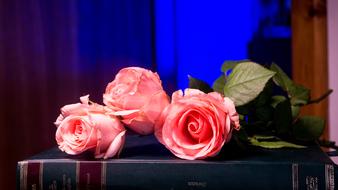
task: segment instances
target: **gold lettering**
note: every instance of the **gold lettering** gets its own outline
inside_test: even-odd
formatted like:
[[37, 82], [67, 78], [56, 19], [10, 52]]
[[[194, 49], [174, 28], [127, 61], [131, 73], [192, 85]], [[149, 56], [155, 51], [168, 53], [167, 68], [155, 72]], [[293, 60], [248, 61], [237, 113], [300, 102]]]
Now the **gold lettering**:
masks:
[[51, 190], [57, 190], [57, 181], [55, 180], [53, 180], [52, 184], [50, 184], [48, 189]]
[[86, 189], [89, 190], [90, 190], [90, 173], [86, 173], [86, 178], [87, 176], [86, 183]]
[[71, 178], [68, 178], [67, 181], [67, 190], [71, 190], [72, 188], [71, 182]]
[[62, 179], [62, 190], [66, 190], [66, 181], [67, 177], [66, 174], [63, 174]]
[[310, 176], [306, 176], [306, 182], [307, 190], [318, 190], [318, 177]]
[[191, 187], [196, 187], [205, 188], [207, 186], [207, 182], [195, 181], [189, 181], [188, 180], [187, 185]]

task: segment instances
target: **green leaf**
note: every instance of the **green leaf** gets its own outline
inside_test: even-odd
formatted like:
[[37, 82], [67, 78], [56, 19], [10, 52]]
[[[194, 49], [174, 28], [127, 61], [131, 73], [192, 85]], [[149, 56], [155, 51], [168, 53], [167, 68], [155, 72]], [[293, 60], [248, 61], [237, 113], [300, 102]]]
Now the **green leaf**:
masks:
[[264, 141], [265, 139], [265, 141], [280, 140], [278, 137], [270, 135], [255, 135], [252, 137], [259, 141]]
[[274, 121], [276, 128], [277, 133], [280, 134], [286, 134], [290, 131], [292, 123], [292, 114], [290, 101], [287, 99], [283, 101], [279, 103], [278, 103], [275, 109], [274, 116]]
[[265, 106], [267, 106], [267, 105], [269, 102], [270, 101], [273, 90], [273, 86], [271, 81], [268, 81], [263, 90], [254, 101], [255, 107], [257, 108]]
[[253, 62], [243, 62], [245, 63], [240, 63], [234, 68], [232, 72], [228, 78], [226, 83], [224, 87], [224, 95], [231, 98], [235, 103], [236, 106], [240, 106], [245, 104], [251, 101], [257, 97], [261, 93], [265, 86], [266, 82], [276, 73], [269, 70], [260, 65]]
[[271, 103], [270, 104], [272, 107], [276, 108], [277, 105], [281, 102], [286, 100], [287, 98], [283, 96], [277, 95], [276, 96], [272, 96], [271, 99]]
[[237, 131], [236, 129], [233, 133], [234, 137], [235, 136], [240, 140], [243, 142], [247, 142], [248, 140], [248, 136], [246, 132], [242, 127], [241, 129]]
[[293, 119], [297, 117], [299, 115], [300, 111], [300, 106], [293, 106], [292, 104], [291, 109], [292, 113], [292, 117]]
[[[281, 140], [269, 141], [260, 141], [253, 137], [252, 136], [249, 140], [251, 144], [251, 145], [260, 147], [269, 149], [286, 148], [305, 148], [305, 146], [299, 145], [289, 142]], [[268, 139], [266, 140], [271, 140], [269, 139]]]
[[250, 105], [246, 104], [246, 105], [236, 107], [237, 114], [238, 113], [244, 115], [245, 115], [249, 114], [250, 110]]
[[235, 61], [231, 60], [233, 61], [224, 61], [222, 65], [221, 70], [222, 72], [227, 73], [227, 71], [232, 69], [238, 64], [244, 62], [249, 62], [249, 60], [239, 60]]
[[231, 141], [234, 141], [240, 149], [245, 150], [247, 149], [248, 139], [248, 137], [246, 132], [242, 127], [239, 131], [235, 130], [233, 132], [233, 138], [232, 136]]
[[296, 84], [290, 87], [290, 91], [288, 92], [291, 99], [291, 104], [294, 105], [305, 105], [309, 102], [310, 98], [310, 89], [308, 89], [300, 85], [296, 85]]
[[189, 82], [189, 88], [198, 89], [206, 93], [213, 92], [213, 90], [209, 85], [209, 84], [203, 81], [196, 78], [194, 78], [189, 75], [188, 74]]
[[318, 139], [322, 134], [324, 130], [325, 125], [325, 121], [322, 118], [313, 116], [303, 116], [298, 119], [293, 127], [293, 133], [295, 137], [299, 140], [308, 141], [312, 141]]
[[224, 90], [225, 82], [226, 82], [225, 80], [225, 76], [223, 75], [222, 74], [219, 78], [214, 81], [213, 86], [213, 90], [222, 94]]
[[288, 92], [290, 87], [293, 85], [293, 82], [281, 68], [277, 65], [273, 63], [272, 65], [271, 63], [270, 69], [276, 73], [273, 78], [273, 81], [284, 90]]
[[288, 93], [288, 95], [291, 100], [291, 104], [294, 105], [306, 105], [308, 102], [310, 98], [310, 89], [306, 88], [301, 85], [295, 84], [286, 74], [278, 65], [274, 64], [270, 65], [270, 69], [276, 73], [273, 78], [273, 81], [284, 90]]
[[250, 134], [255, 134], [263, 132], [265, 132], [269, 126], [269, 122], [267, 122], [259, 120], [250, 120], [249, 118], [249, 122], [248, 124], [244, 124], [246, 128], [245, 128], [248, 132]]
[[264, 106], [256, 108], [255, 114], [258, 119], [262, 121], [267, 121], [265, 122], [272, 120], [273, 116], [274, 110], [271, 106], [267, 105], [265, 106]]

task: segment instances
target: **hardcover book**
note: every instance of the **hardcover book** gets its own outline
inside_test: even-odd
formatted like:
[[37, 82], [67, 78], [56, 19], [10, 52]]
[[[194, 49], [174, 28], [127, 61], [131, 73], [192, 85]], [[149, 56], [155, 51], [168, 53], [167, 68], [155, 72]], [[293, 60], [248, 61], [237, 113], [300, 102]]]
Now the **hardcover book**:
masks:
[[282, 149], [274, 150], [253, 148], [244, 152], [226, 147], [217, 157], [206, 160], [183, 160], [176, 158], [152, 136], [142, 137], [128, 134], [125, 147], [119, 158], [104, 160], [95, 160], [89, 153], [75, 156], [68, 155], [55, 148], [49, 150], [25, 160], [18, 162], [17, 169], [17, 189], [48, 189], [52, 190], [61, 189], [165, 189], [171, 190], [176, 189], [271, 189], [280, 190], [291, 189], [295, 190], [302, 189], [319, 189], [334, 190], [337, 185], [337, 167], [330, 159], [316, 144], [303, 149]]

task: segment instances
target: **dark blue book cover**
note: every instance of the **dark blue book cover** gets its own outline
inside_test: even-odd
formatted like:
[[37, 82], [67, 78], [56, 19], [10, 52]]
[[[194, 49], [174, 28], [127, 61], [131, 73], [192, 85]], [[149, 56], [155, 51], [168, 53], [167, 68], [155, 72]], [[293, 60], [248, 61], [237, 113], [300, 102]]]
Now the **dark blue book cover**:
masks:
[[68, 155], [55, 148], [49, 150], [25, 160], [18, 162], [17, 173], [17, 189], [170, 189], [277, 189], [321, 189], [334, 190], [337, 185], [337, 167], [323, 151], [315, 144], [303, 149], [278, 149], [274, 150], [251, 148], [243, 152], [226, 146], [218, 156], [212, 159], [191, 161], [179, 159], [175, 157], [151, 136], [144, 137], [129, 135], [126, 141], [126, 145], [119, 158], [104, 160], [95, 160], [90, 153], [74, 156]]

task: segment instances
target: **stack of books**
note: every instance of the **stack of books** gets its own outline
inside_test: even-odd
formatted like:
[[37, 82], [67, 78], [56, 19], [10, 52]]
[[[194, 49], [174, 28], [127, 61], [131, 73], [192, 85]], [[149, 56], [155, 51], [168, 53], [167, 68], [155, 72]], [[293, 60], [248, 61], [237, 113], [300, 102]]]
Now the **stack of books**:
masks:
[[173, 156], [165, 147], [158, 143], [153, 136], [142, 137], [133, 135], [129, 135], [126, 140], [127, 144], [119, 158], [104, 160], [95, 160], [90, 153], [74, 156], [68, 155], [55, 148], [49, 150], [25, 160], [18, 162], [17, 169], [17, 189], [134, 189], [166, 189], [170, 190], [179, 189], [277, 189], [283, 190], [288, 189], [319, 189], [334, 190], [337, 186], [338, 168], [320, 148], [315, 144], [303, 149], [282, 149], [274, 150], [254, 148], [243, 151], [227, 147], [215, 158], [206, 160], [182, 160]]

